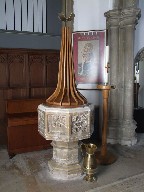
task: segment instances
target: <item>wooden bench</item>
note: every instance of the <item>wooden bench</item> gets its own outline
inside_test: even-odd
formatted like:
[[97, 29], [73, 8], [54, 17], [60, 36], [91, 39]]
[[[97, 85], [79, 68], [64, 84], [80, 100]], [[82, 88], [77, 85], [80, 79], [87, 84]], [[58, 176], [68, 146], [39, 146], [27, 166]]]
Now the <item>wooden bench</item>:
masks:
[[18, 153], [28, 152], [38, 150], [46, 149], [51, 147], [51, 144], [50, 146], [51, 141], [48, 141], [43, 138], [38, 132], [38, 117], [37, 108], [39, 104], [44, 103], [46, 99], [20, 99], [18, 100], [7, 100], [6, 104], [7, 122], [7, 127], [8, 147], [8, 151], [10, 158], [11, 158]]

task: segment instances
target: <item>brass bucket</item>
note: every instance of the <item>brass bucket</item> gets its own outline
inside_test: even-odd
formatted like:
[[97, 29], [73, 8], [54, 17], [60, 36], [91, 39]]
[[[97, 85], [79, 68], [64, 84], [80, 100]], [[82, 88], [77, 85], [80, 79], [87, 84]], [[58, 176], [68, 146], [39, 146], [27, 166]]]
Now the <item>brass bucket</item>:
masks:
[[83, 150], [84, 151], [86, 152], [83, 153], [84, 155], [82, 167], [83, 172], [86, 173], [86, 177], [85, 175], [84, 180], [92, 182], [98, 179], [95, 176], [96, 171], [97, 167], [96, 153], [97, 147], [96, 145], [91, 143], [87, 144], [84, 144], [84, 142], [81, 146]]

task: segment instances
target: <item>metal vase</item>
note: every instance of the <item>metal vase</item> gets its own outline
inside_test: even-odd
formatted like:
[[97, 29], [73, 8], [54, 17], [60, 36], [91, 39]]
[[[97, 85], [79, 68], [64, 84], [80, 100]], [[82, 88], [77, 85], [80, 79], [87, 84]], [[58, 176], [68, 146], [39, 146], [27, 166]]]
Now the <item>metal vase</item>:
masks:
[[82, 154], [85, 154], [83, 160], [82, 168], [84, 172], [85, 174], [86, 172], [86, 177], [85, 175], [84, 180], [92, 182], [96, 180], [97, 179], [95, 175], [97, 167], [96, 153], [97, 147], [95, 144], [90, 143], [88, 144], [82, 144], [81, 148], [82, 146], [82, 149], [86, 152]]

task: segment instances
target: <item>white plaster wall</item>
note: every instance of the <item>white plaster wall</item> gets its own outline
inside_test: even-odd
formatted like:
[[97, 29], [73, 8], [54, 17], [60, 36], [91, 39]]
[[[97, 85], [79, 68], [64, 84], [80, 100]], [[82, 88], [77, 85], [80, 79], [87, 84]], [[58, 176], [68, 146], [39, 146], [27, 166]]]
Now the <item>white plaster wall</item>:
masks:
[[101, 30], [106, 28], [106, 18], [104, 17], [104, 13], [111, 9], [112, 9], [113, 5], [113, 0], [74, 0], [74, 11], [75, 15], [74, 26], [74, 31], [79, 31], [96, 30]]

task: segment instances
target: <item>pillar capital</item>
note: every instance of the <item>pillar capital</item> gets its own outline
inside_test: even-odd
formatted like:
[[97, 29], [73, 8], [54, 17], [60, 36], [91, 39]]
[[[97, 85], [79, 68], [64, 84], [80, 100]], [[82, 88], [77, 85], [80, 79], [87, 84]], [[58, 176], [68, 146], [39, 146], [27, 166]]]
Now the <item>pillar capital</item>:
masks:
[[114, 8], [117, 9], [121, 9], [126, 8], [130, 7], [128, 8], [133, 7], [137, 7], [137, 5], [139, 0], [114, 0], [113, 5], [114, 3]]
[[117, 9], [115, 10], [111, 10], [107, 12], [104, 13], [105, 18], [106, 16], [107, 28], [118, 28], [119, 26], [119, 20], [121, 11]]
[[139, 19], [141, 15], [141, 13], [140, 9], [136, 8], [129, 8], [121, 10], [120, 23], [119, 22], [120, 28], [122, 28], [127, 26], [131, 26], [135, 27], [135, 26], [138, 22]]
[[126, 8], [124, 9], [119, 9], [111, 10], [107, 12], [104, 13], [105, 18], [106, 16], [107, 22], [107, 27], [110, 28], [118, 27], [122, 28], [126, 26], [135, 26], [138, 22], [139, 19], [141, 15], [141, 10], [138, 8]]

